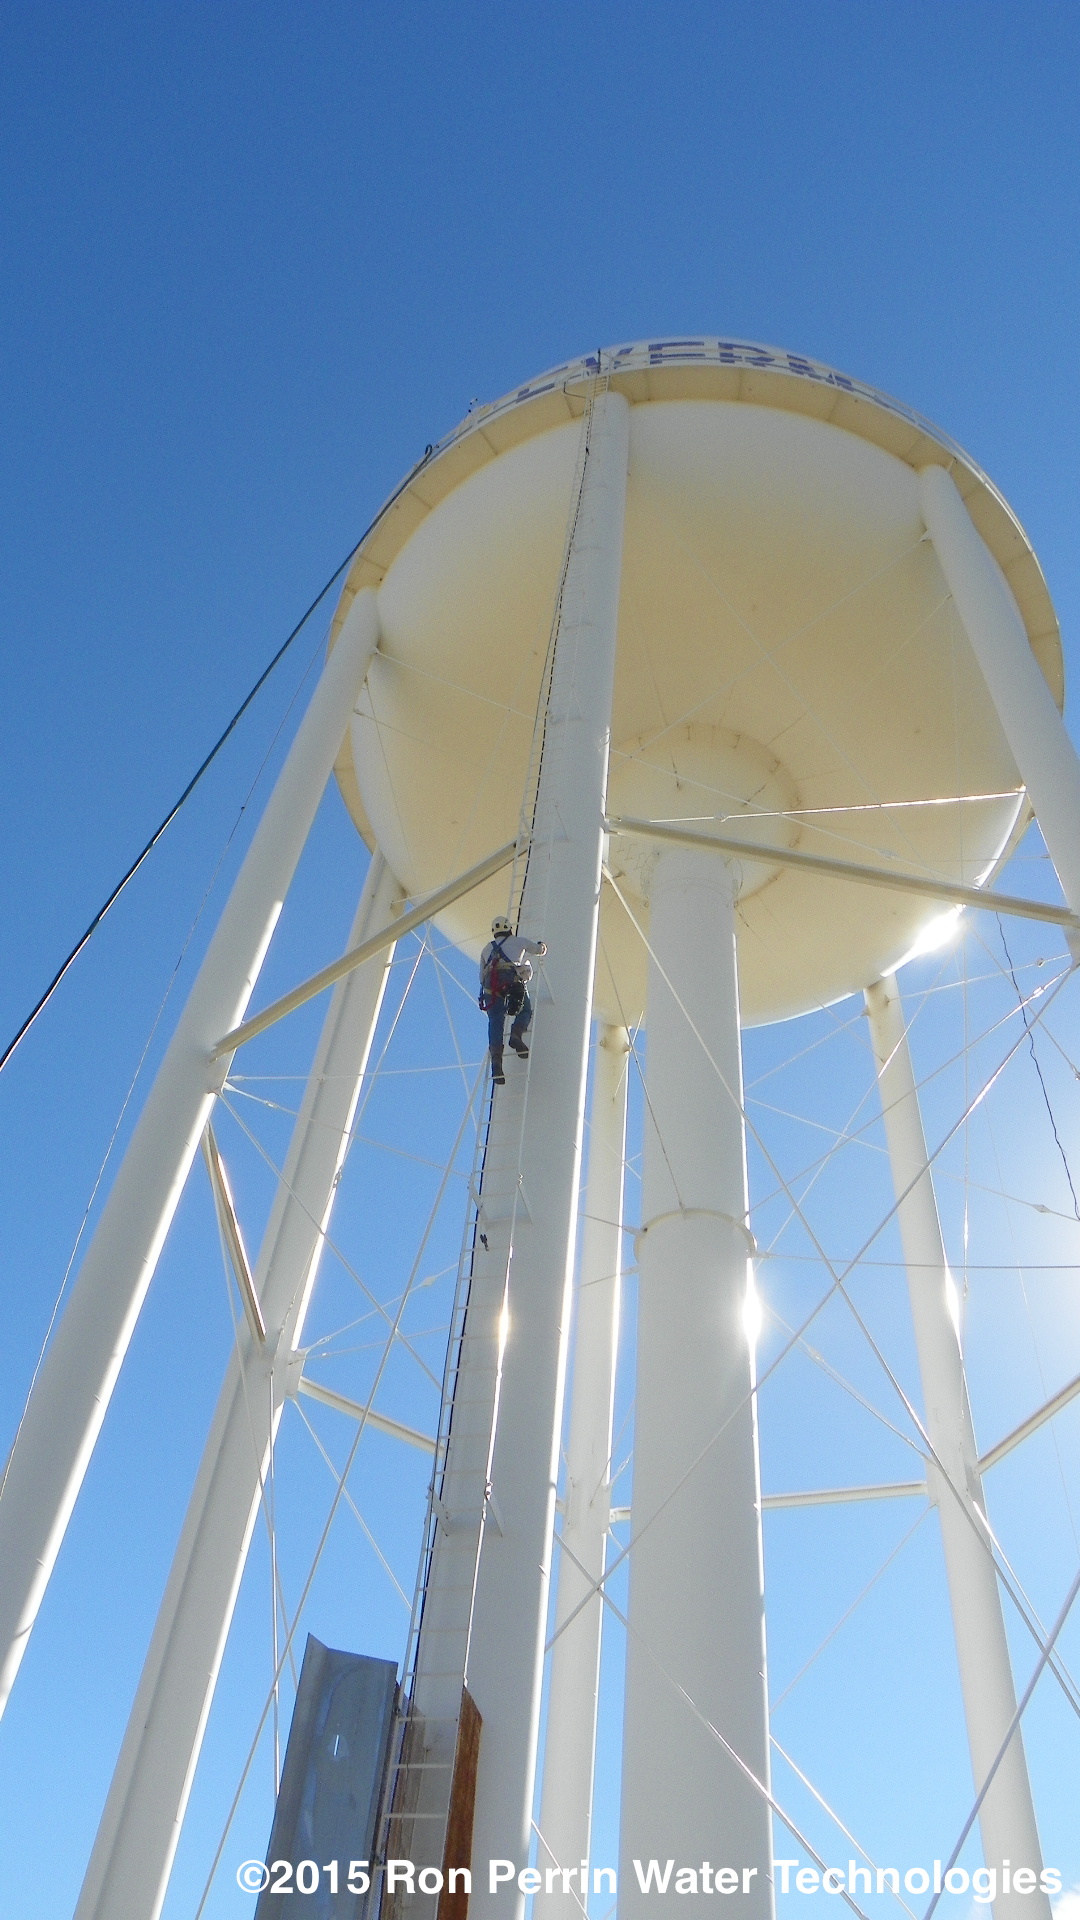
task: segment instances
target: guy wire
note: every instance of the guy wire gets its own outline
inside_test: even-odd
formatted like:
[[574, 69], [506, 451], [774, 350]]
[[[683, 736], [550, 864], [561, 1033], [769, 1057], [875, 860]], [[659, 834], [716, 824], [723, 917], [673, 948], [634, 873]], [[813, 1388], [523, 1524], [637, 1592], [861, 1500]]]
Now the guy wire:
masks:
[[264, 668], [191, 778], [126, 871], [110, 892], [58, 969], [0, 1056], [1, 1072], [45, 1008], [75, 961], [185, 804], [222, 749], [262, 687], [293, 644], [312, 615], [384, 515], [432, 456], [431, 447], [390, 497], [327, 580], [298, 622]]

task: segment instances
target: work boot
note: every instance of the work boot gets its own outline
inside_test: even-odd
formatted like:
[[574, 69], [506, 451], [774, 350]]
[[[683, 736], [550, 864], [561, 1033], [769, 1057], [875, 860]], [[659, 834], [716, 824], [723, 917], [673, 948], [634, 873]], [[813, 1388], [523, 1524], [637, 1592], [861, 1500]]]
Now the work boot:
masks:
[[526, 1043], [523, 1035], [515, 1035], [511, 1032], [509, 1044], [522, 1060], [529, 1058], [529, 1049]]
[[503, 1047], [493, 1048], [490, 1051], [493, 1084], [498, 1085], [505, 1085], [505, 1077], [503, 1069]]

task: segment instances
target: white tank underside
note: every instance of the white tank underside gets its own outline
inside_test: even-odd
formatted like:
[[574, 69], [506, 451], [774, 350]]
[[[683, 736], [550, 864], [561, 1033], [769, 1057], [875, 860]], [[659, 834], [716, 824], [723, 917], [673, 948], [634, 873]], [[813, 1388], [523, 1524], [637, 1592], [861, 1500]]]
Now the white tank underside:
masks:
[[[947, 464], [1015, 595], [1041, 668], [1061, 704], [1061, 653], [1056, 621], [1035, 555], [1000, 496], [959, 450], [894, 404], [827, 373], [694, 364], [671, 358], [659, 366], [623, 354], [612, 382], [633, 401], [608, 808], [610, 815], [694, 822], [697, 829], [973, 885], [992, 875], [1030, 815], [1014, 762], [919, 514], [918, 468]], [[358, 588], [377, 584], [382, 637], [337, 775], [355, 819], [414, 897], [439, 886], [518, 834], [541, 684], [579, 471], [588, 370], [577, 366], [471, 418], [413, 475], [365, 542], [351, 572], [333, 631]], [[897, 965], [941, 905], [749, 859], [742, 867], [737, 909], [741, 1010], [747, 1025], [786, 1018], [859, 989]], [[603, 889], [596, 1013], [629, 1026], [643, 1017], [646, 953], [615, 891]], [[475, 955], [511, 884], [503, 874], [461, 901], [438, 922], [453, 942]], [[608, 862], [629, 907], [647, 931], [650, 843], [612, 835]]]

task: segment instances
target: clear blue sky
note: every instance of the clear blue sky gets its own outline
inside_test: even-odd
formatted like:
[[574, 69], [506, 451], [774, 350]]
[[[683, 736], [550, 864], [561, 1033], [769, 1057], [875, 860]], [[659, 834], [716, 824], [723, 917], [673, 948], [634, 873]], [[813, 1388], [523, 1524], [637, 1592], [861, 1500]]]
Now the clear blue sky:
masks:
[[[467, 411], [565, 356], [653, 333], [703, 330], [780, 343], [897, 393], [969, 447], [1019, 513], [1043, 562], [1076, 678], [1080, 264], [1080, 21], [1073, 5], [972, 0], [773, 0], [773, 4], [421, 5], [53, 5], [0, 10], [0, 481], [2, 662], [0, 1028], [6, 1037], [296, 618], [414, 459]], [[221, 1371], [225, 1312], [212, 1230], [194, 1193], [184, 1206], [0, 1739], [0, 1915], [69, 1914]], [[173, 966], [251, 780], [296, 723], [291, 701], [323, 631], [314, 626], [0, 1083], [0, 1197], [7, 1306], [0, 1428], [13, 1431], [84, 1205]], [[332, 795], [271, 969], [284, 985], [343, 943], [362, 860]], [[251, 1715], [243, 1671], [228, 1669], [223, 1731], [193, 1808], [203, 1845], [236, 1777], [227, 1714]], [[182, 1854], [168, 1915], [191, 1914], [202, 1884], [196, 1850]], [[1046, 1570], [1046, 1612], [1064, 1587], [1065, 1549]], [[369, 1631], [380, 1652], [399, 1628], [375, 1609]], [[209, 1914], [251, 1911], [229, 1882]], [[266, 1201], [256, 1170], [241, 1175], [255, 1216]], [[902, 1746], [912, 1766], [929, 1734], [915, 1725]]]

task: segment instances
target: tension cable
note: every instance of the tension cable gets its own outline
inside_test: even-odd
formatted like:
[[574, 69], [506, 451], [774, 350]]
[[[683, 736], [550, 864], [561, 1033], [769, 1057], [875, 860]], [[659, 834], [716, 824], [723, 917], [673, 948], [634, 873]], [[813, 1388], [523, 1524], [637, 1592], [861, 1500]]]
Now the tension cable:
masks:
[[102, 904], [0, 1056], [0, 1072], [4, 1068], [108, 913], [183, 807], [224, 746], [263, 686], [295, 641], [310, 618], [383, 516], [430, 458], [433, 451], [430, 447], [336, 568], [259, 676], [177, 799], [167, 812], [137, 856]]

